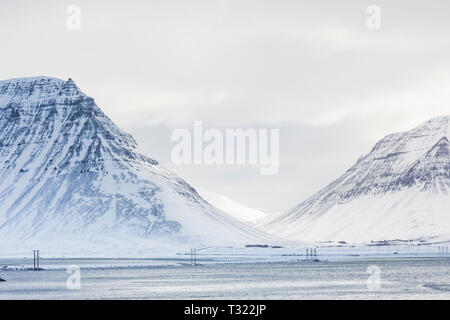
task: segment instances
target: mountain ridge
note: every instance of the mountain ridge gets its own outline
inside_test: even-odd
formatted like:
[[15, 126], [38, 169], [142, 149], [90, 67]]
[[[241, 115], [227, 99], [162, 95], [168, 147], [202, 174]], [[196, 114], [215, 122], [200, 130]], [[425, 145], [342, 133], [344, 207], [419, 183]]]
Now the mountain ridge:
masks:
[[[450, 115], [431, 119], [408, 131], [389, 134], [376, 143], [369, 153], [359, 158], [356, 163], [338, 178], [306, 200], [291, 209], [268, 218], [260, 225], [265, 230], [293, 240], [318, 241], [349, 241], [357, 243], [395, 239], [434, 239], [441, 238], [450, 239], [450, 218], [445, 206], [450, 204], [448, 194], [450, 187], [450, 156], [448, 150], [448, 139], [450, 131]], [[389, 221], [398, 224], [396, 229], [387, 225]], [[434, 199], [435, 205], [428, 198], [438, 195], [438, 200]], [[365, 220], [374, 220], [373, 226], [367, 225]], [[375, 217], [384, 217], [385, 221], [380, 221]], [[431, 222], [425, 221], [428, 216]], [[420, 198], [422, 203], [416, 203]], [[429, 229], [426, 225], [433, 225]]]
[[[139, 153], [136, 142], [132, 136], [122, 131], [105, 115], [92, 98], [84, 94], [71, 78], [67, 81], [48, 77], [33, 77], [0, 81], [0, 237], [4, 247], [12, 248], [23, 242], [31, 246], [40, 243], [42, 247], [52, 247], [54, 242], [84, 243], [87, 248], [94, 239], [122, 247], [125, 242], [117, 239], [127, 238], [128, 247], [151, 247], [150, 243], [139, 243], [160, 238], [168, 242], [175, 240], [187, 246], [191, 242], [205, 243], [210, 242], [228, 243], [267, 239], [266, 235], [240, 223], [209, 204], [185, 181], [159, 165], [157, 161]], [[57, 244], [52, 250], [59, 251]]]

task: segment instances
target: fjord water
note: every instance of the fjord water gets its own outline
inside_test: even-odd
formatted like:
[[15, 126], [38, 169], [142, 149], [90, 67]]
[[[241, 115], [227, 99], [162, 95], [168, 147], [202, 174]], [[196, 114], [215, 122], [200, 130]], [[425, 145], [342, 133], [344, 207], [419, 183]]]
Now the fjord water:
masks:
[[[0, 283], [0, 299], [450, 299], [450, 257], [421, 258], [415, 257], [386, 258], [328, 261], [314, 263], [296, 262], [222, 263], [216, 263], [193, 266], [182, 264], [179, 260], [81, 259], [61, 259], [45, 262], [52, 265], [52, 269], [41, 271], [0, 271], [0, 277], [8, 281]], [[68, 265], [81, 265], [81, 290], [70, 290], [67, 286], [67, 280], [70, 275], [65, 271]], [[380, 288], [369, 288], [366, 283], [370, 276], [367, 272], [372, 265], [380, 269]], [[12, 261], [0, 261], [2, 265]]]

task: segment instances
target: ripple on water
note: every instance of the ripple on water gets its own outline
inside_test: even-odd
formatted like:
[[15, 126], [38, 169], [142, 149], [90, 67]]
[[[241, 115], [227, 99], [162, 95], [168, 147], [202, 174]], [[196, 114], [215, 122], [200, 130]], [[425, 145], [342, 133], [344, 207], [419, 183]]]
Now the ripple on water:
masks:
[[426, 283], [428, 284], [423, 284], [423, 287], [431, 289], [438, 291], [445, 292], [450, 292], [450, 284], [440, 283]]

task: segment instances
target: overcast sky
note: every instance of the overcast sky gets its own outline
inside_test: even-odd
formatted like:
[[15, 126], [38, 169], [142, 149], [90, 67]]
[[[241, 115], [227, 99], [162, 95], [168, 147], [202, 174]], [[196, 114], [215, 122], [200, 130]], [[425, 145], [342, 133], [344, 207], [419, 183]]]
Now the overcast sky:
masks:
[[[169, 1], [38, 1], [0, 0], [0, 79], [44, 75], [66, 79], [71, 77], [84, 92], [93, 97], [106, 114], [120, 127], [134, 136], [143, 152], [177, 173], [195, 187], [223, 194], [243, 204], [271, 211], [285, 210], [299, 203], [339, 176], [363, 154], [369, 152], [375, 142], [389, 133], [408, 129], [432, 117], [450, 114], [450, 1], [274, 1], [214, 1]], [[202, 120], [205, 128], [280, 128], [280, 169], [277, 175], [261, 176], [256, 166], [176, 166], [171, 163], [171, 132], [177, 128], [191, 129], [194, 120]], [[377, 4], [381, 10], [381, 29], [369, 30], [366, 25], [368, 5]], [[77, 5], [81, 10], [81, 29], [67, 29], [68, 5]]]

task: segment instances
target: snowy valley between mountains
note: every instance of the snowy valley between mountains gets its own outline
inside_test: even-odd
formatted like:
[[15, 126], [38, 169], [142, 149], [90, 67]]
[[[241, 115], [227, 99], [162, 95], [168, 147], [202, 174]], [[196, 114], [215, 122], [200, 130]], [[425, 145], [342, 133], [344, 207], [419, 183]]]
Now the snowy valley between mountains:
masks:
[[120, 129], [105, 115], [92, 98], [84, 94], [71, 79], [66, 81], [48, 77], [35, 77], [0, 81], [0, 253], [23, 255], [36, 247], [53, 255], [94, 256], [110, 255], [125, 256], [144, 256], [151, 253], [183, 252], [193, 247], [221, 246], [238, 248], [251, 244], [262, 244], [290, 246], [351, 244], [445, 242], [450, 240], [450, 152], [449, 148], [450, 116], [434, 118], [407, 132], [390, 134], [377, 143], [369, 154], [363, 156], [339, 178], [304, 202], [285, 212], [270, 214], [240, 205], [224, 197], [205, 194], [205, 199], [184, 180], [161, 166], [158, 162], [139, 153], [134, 139]]

